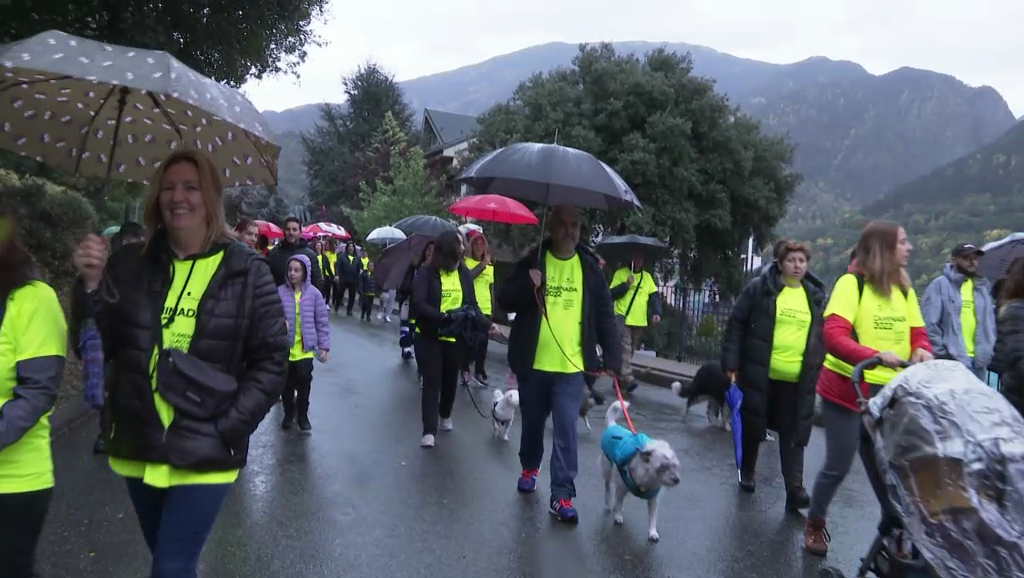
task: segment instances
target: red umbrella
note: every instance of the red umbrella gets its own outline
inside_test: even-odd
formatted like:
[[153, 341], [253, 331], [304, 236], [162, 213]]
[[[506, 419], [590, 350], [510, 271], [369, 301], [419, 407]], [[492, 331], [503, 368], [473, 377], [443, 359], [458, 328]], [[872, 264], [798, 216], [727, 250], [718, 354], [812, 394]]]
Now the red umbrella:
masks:
[[302, 230], [303, 233], [312, 237], [327, 236], [338, 239], [350, 239], [351, 235], [342, 227], [333, 223], [325, 222], [317, 222], [306, 226]]
[[265, 235], [268, 239], [283, 238], [284, 236], [283, 230], [275, 224], [261, 220], [256, 220], [254, 221], [258, 226], [259, 235]]
[[450, 211], [456, 215], [484, 221], [512, 224], [538, 224], [538, 218], [523, 204], [513, 199], [495, 194], [484, 194], [465, 197], [449, 207]]

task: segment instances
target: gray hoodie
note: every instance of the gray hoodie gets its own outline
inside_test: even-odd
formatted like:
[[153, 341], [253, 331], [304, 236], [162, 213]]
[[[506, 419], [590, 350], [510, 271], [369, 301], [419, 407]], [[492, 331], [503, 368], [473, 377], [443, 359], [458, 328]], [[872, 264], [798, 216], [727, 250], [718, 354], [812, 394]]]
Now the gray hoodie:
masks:
[[967, 354], [961, 319], [962, 300], [961, 288], [967, 277], [956, 270], [952, 263], [947, 263], [941, 276], [932, 281], [927, 288], [920, 303], [929, 338], [936, 357], [954, 359], [960, 362], [980, 376], [984, 375], [992, 358], [996, 335], [995, 313], [988, 281], [982, 277], [974, 277], [974, 306], [977, 322], [974, 338], [975, 355], [972, 360]]

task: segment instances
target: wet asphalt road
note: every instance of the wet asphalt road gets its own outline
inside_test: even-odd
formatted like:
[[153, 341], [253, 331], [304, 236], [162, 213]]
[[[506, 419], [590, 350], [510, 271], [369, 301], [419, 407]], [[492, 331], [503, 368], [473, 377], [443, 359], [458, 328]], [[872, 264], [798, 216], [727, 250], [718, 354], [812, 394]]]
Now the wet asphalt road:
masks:
[[[682, 423], [680, 401], [665, 390], [645, 386], [634, 395], [634, 419], [638, 429], [671, 442], [685, 467], [682, 484], [663, 493], [659, 525], [662, 541], [652, 545], [646, 541], [646, 506], [629, 497], [623, 527], [615, 527], [603, 507], [598, 455], [603, 406], [592, 411], [592, 433], [580, 425], [580, 473], [577, 484], [581, 523], [576, 527], [557, 525], [547, 511], [547, 455], [537, 494], [523, 497], [514, 491], [518, 472], [518, 419], [511, 442], [490, 439], [490, 423], [476, 413], [465, 391], [460, 389], [454, 414], [455, 432], [440, 434], [435, 450], [420, 449], [419, 393], [413, 364], [400, 361], [396, 324], [364, 324], [350, 317], [333, 320], [335, 350], [328, 365], [316, 365], [312, 399], [312, 437], [279, 430], [280, 406], [275, 407], [252, 439], [249, 463], [229, 497], [203, 555], [200, 575], [207, 578], [491, 576], [495, 577], [575, 577], [813, 578], [821, 562], [802, 553], [802, 518], [785, 514], [775, 443], [763, 447], [756, 495], [741, 494], [736, 487], [730, 435], [706, 423], [702, 407]], [[96, 421], [89, 419], [54, 441], [58, 485], [39, 552], [39, 569], [46, 578], [136, 578], [148, 576], [149, 558], [122, 481], [108, 470], [105, 459], [91, 456]], [[833, 550], [828, 560], [850, 574], [873, 537], [879, 509], [858, 463], [833, 505], [830, 520]], [[504, 348], [493, 344], [488, 367], [493, 385], [504, 386]], [[823, 437], [817, 430], [806, 459], [808, 486], [822, 461]], [[607, 393], [611, 383], [604, 379], [599, 385]]]

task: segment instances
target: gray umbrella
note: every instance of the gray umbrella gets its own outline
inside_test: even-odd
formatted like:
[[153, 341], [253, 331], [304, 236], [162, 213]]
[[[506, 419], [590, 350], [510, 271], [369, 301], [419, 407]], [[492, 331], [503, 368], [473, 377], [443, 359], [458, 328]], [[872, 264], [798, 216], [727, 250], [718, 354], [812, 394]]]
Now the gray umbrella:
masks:
[[449, 230], [456, 231], [458, 230], [455, 224], [450, 221], [435, 216], [419, 215], [404, 218], [394, 224], [393, 227], [400, 230], [409, 236], [416, 234], [427, 235], [432, 237], [436, 237]]
[[1010, 264], [1018, 257], [1024, 257], [1024, 233], [1014, 233], [1002, 239], [984, 245], [981, 249], [983, 253], [979, 260], [979, 273], [992, 281], [996, 281], [1005, 277]]
[[259, 184], [276, 185], [278, 146], [268, 140], [270, 133], [259, 111], [239, 92], [200, 75], [165, 52], [135, 49], [76, 37], [59, 31], [50, 31], [0, 47], [0, 146], [76, 176], [93, 176], [147, 182], [164, 158], [175, 150], [190, 148], [203, 151], [216, 163], [225, 187]]
[[605, 209], [638, 208], [640, 204], [634, 192], [616, 172], [606, 164], [587, 152], [555, 144], [517, 143], [492, 152], [472, 164], [455, 180], [469, 185], [479, 193], [499, 194], [516, 199], [548, 205], [569, 205], [588, 208]]

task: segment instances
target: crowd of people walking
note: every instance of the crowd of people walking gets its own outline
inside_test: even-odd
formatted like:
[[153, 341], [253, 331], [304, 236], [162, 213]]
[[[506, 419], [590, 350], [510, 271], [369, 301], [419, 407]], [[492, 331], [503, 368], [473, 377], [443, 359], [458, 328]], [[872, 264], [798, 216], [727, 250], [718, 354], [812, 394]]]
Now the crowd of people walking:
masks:
[[[153, 578], [194, 578], [201, 553], [229, 490], [246, 464], [250, 437], [277, 401], [283, 402], [282, 430], [312, 431], [309, 410], [315, 361], [329, 362], [332, 345], [330, 310], [352, 316], [358, 295], [361, 320], [371, 320], [375, 297], [381, 297], [381, 315], [390, 320], [393, 304], [400, 310], [403, 356], [415, 356], [421, 381], [422, 448], [434, 448], [440, 432], [453, 431], [452, 413], [460, 378], [487, 385], [487, 339], [495, 307], [511, 315], [507, 362], [516, 379], [522, 416], [517, 492], [535, 493], [544, 456], [546, 422], [552, 421], [549, 510], [559, 521], [576, 523], [577, 419], [593, 375], [608, 372], [619, 377], [627, 393], [637, 386], [629, 363], [646, 327], [662, 318], [658, 284], [639, 253], [606, 279], [602, 260], [580, 237], [580, 218], [572, 206], [551, 207], [543, 241], [522, 255], [496, 287], [491, 250], [483, 233], [444, 232], [428, 243], [409, 266], [393, 300], [374, 276], [374, 263], [349, 240], [338, 252], [322, 241], [305, 242], [298, 218], [284, 220], [284, 240], [267, 252], [260, 250], [258, 227], [246, 218], [232, 228], [226, 222], [219, 171], [201, 152], [180, 151], [163, 161], [146, 200], [144, 225], [123, 228], [112, 242], [90, 234], [73, 252], [79, 274], [68, 324], [53, 289], [39, 279], [32, 256], [22, 247], [13, 217], [0, 214], [0, 519], [0, 568], [12, 578], [32, 577], [35, 547], [47, 515], [54, 482], [48, 420], [64, 370], [68, 336], [87, 367], [87, 387], [102, 408], [96, 452], [108, 454], [110, 469], [121, 477], [152, 558]], [[1024, 262], [1014, 262], [996, 293], [976, 271], [980, 249], [968, 243], [952, 248], [950, 263], [928, 287], [920, 304], [905, 272], [912, 246], [902, 226], [873, 222], [863, 229], [846, 273], [830, 289], [809, 270], [813, 254], [808, 244], [787, 240], [777, 244], [773, 263], [748, 283], [734, 304], [722, 344], [721, 368], [745, 393], [739, 488], [754, 493], [760, 446], [769, 430], [778, 433], [786, 511], [808, 510], [804, 545], [809, 552], [825, 555], [830, 539], [825, 525], [829, 506], [854, 461], [860, 429], [851, 375], [853, 365], [877, 355], [883, 364], [865, 373], [864, 396], [876, 394], [905, 364], [939, 357], [959, 361], [984, 380], [991, 369], [1000, 374], [1003, 393], [1019, 411], [1024, 404]], [[820, 396], [827, 456], [808, 493], [804, 483], [804, 450], [809, 442], [816, 394]]]

